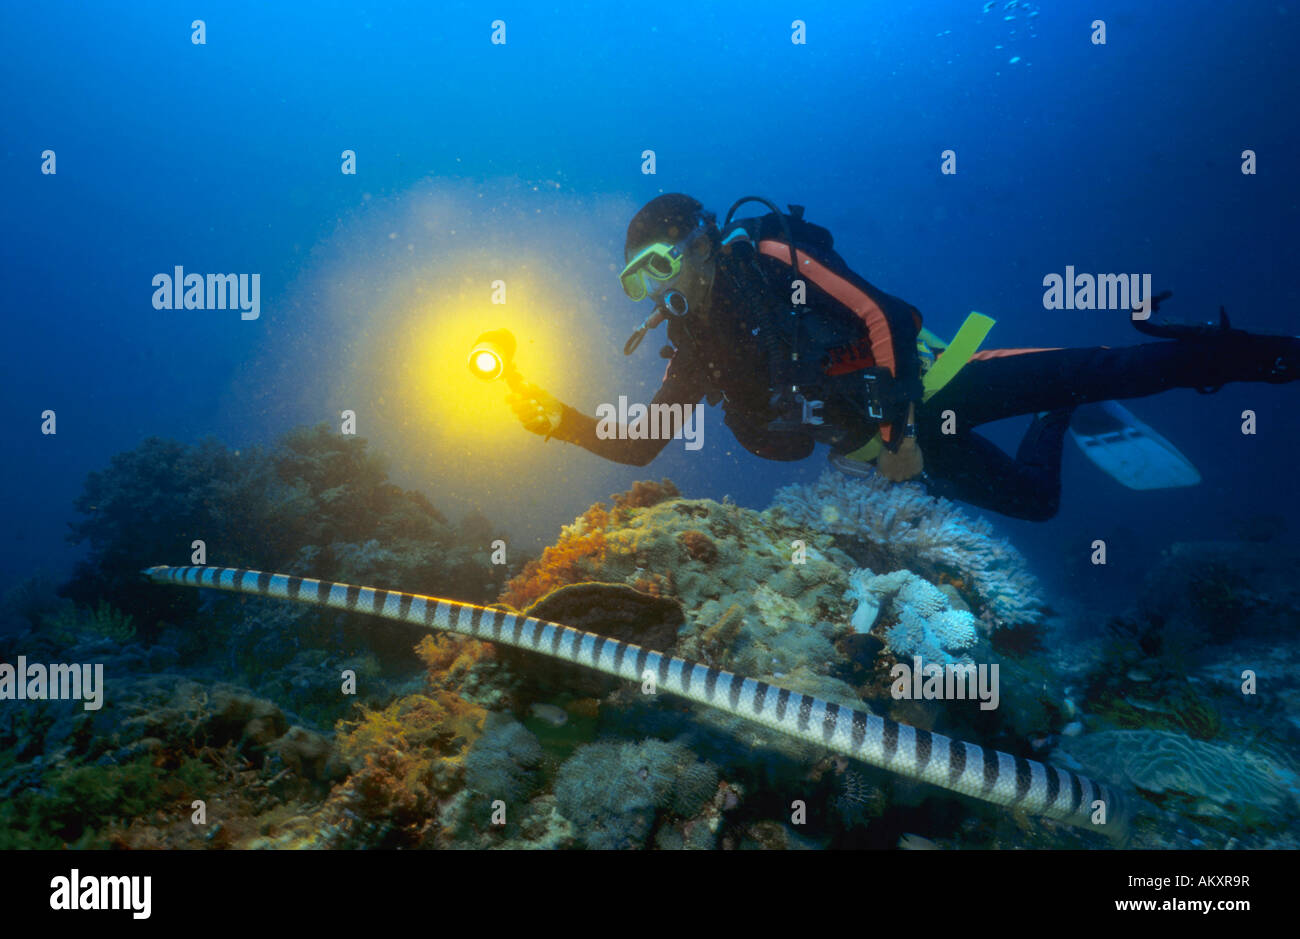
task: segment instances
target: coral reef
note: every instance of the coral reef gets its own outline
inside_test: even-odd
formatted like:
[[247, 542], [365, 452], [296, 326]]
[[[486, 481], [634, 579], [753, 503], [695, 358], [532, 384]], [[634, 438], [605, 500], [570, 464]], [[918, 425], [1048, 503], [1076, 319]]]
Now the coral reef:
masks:
[[[1175, 545], [1150, 572], [1139, 612], [1113, 619], [1105, 636], [1009, 656], [1005, 636], [1044, 630], [1046, 607], [1022, 557], [982, 521], [917, 487], [827, 474], [812, 485], [783, 488], [766, 512], [681, 495], [669, 481], [642, 482], [581, 514], [540, 557], [513, 573], [488, 563], [492, 526], [476, 513], [453, 525], [421, 495], [395, 487], [365, 442], [319, 427], [296, 430], [267, 451], [149, 440], [87, 480], [74, 537], [90, 546], [87, 560], [61, 600], [36, 579], [9, 594], [0, 661], [15, 653], [105, 663], [105, 708], [89, 712], [48, 702], [0, 710], [0, 847], [782, 848], [892, 846], [912, 830], [908, 843], [990, 847], [1079, 846], [1083, 837], [1000, 813], [976, 813], [922, 785], [826, 758], [824, 748], [578, 668], [455, 635], [429, 634], [412, 649], [410, 632], [367, 618], [248, 597], [142, 587], [135, 572], [147, 563], [187, 558], [196, 537], [229, 563], [499, 604], [949, 734], [1040, 758], [1054, 747], [1061, 761], [1139, 792], [1189, 831], [1249, 831], [1250, 846], [1291, 844], [1298, 780], [1284, 753], [1299, 727], [1293, 648], [1266, 641], [1296, 621], [1295, 552], [1281, 545]], [[938, 663], [1002, 659], [1002, 704], [995, 713], [891, 698], [880, 672], [913, 654]], [[1214, 669], [1196, 657], [1208, 645], [1247, 664]], [[812, 816], [807, 826], [788, 824], [791, 798], [804, 799]], [[204, 799], [213, 821], [201, 827], [188, 819], [190, 800]], [[1260, 696], [1240, 693], [1242, 667], [1260, 672]], [[344, 669], [356, 675], [357, 694], [339, 693]], [[1143, 847], [1182, 843], [1147, 831]]]
[[490, 714], [485, 724], [483, 735], [471, 749], [465, 761], [465, 783], [468, 789], [491, 800], [501, 799], [507, 803], [518, 803], [532, 795], [539, 784], [539, 771], [543, 756], [543, 751], [536, 737], [521, 724], [502, 714]]
[[0, 801], [0, 850], [76, 848], [106, 848], [122, 843], [122, 832], [132, 819], [143, 818], [162, 809], [185, 805], [191, 799], [208, 794], [215, 786], [212, 770], [196, 758], [186, 758], [178, 766], [164, 770], [146, 755], [121, 764], [60, 766], [52, 768], [40, 787], [24, 788]]
[[1300, 551], [1290, 545], [1233, 542], [1180, 542], [1170, 546], [1148, 570], [1139, 604], [1140, 615], [1159, 623], [1162, 634], [1181, 636], [1184, 644], [1193, 646], [1205, 642], [1222, 642], [1245, 635], [1293, 634], [1300, 625], [1300, 584], [1294, 574], [1300, 566]]
[[[623, 523], [639, 509], [643, 509], [681, 495], [669, 480], [665, 479], [658, 483], [638, 480], [627, 492], [611, 495], [614, 507], [611, 511], [602, 503], [596, 503], [569, 525], [564, 527], [556, 544], [545, 548], [540, 557], [526, 564], [520, 574], [510, 581], [500, 598], [502, 602], [520, 611], [558, 587], [601, 579], [595, 575], [603, 564], [606, 548], [604, 535], [607, 528]], [[646, 593], [657, 593], [646, 588]]]
[[1262, 753], [1237, 746], [1212, 744], [1167, 731], [1112, 731], [1064, 739], [1057, 756], [1063, 751], [1062, 765], [1075, 765], [1097, 776], [1154, 795], [1191, 815], [1242, 821], [1247, 818], [1256, 825], [1281, 826], [1294, 823], [1300, 804], [1300, 779], [1294, 769]]
[[[584, 583], [557, 588], [527, 609], [528, 615], [661, 651], [673, 650], [685, 618], [680, 602], [673, 599], [648, 595], [624, 584], [604, 584]], [[618, 680], [563, 662], [539, 661], [535, 655], [506, 648], [501, 650], [503, 661], [513, 665], [519, 674], [526, 675], [531, 685], [582, 695], [601, 695], [618, 686]]]
[[878, 475], [854, 479], [827, 470], [814, 484], [785, 486], [776, 493], [772, 507], [795, 525], [866, 541], [880, 559], [876, 564], [889, 569], [908, 568], [935, 582], [941, 574], [956, 577], [969, 584], [978, 601], [979, 611], [993, 627], [1031, 626], [1041, 621], [1046, 605], [1022, 555], [1007, 542], [996, 537], [991, 523], [973, 516], [949, 500], [929, 496], [919, 484], [895, 484]]
[[851, 622], [857, 632], [868, 632], [875, 626], [882, 607], [889, 606], [885, 614], [895, 622], [884, 631], [889, 650], [899, 657], [921, 656], [925, 661], [943, 664], [971, 661], [968, 653], [977, 643], [976, 621], [968, 610], [953, 609], [949, 597], [937, 587], [909, 571], [903, 570], [881, 575], [874, 574], [870, 569], [860, 569], [849, 575], [850, 588], [845, 597], [858, 603]]
[[698, 762], [694, 754], [684, 746], [651, 739], [638, 744], [596, 743], [582, 748], [560, 768], [554, 787], [558, 810], [572, 822], [587, 848], [604, 850], [645, 847], [661, 814], [667, 812], [685, 818], [697, 813], [718, 789], [716, 769]]
[[351, 766], [351, 775], [331, 793], [317, 820], [320, 845], [334, 847], [433, 847], [440, 835], [438, 802], [461, 788], [465, 753], [480, 735], [486, 713], [480, 708], [448, 692], [434, 691], [429, 694], [406, 695], [380, 711], [366, 711], [336, 742], [339, 756]]
[[323, 424], [290, 431], [270, 450], [254, 447], [235, 451], [209, 439], [195, 446], [151, 437], [134, 450], [114, 455], [107, 469], [89, 474], [75, 506], [83, 518], [72, 525], [71, 539], [89, 545], [88, 556], [62, 591], [79, 604], [93, 606], [102, 600], [134, 617], [147, 641], [157, 637], [158, 621], [181, 622], [194, 614], [200, 597], [189, 591], [161, 591], [140, 581], [138, 570], [150, 564], [190, 559], [195, 539], [204, 541], [212, 555], [226, 565], [313, 575], [337, 580], [386, 583], [477, 602], [491, 600], [504, 582], [506, 571], [489, 563], [491, 532], [482, 517], [472, 513], [454, 526], [419, 493], [403, 490], [387, 481], [385, 467], [360, 438], [341, 435]]
[[132, 617], [117, 610], [101, 599], [94, 607], [77, 608], [74, 604], [64, 604], [51, 614], [41, 619], [40, 628], [48, 630], [55, 641], [63, 645], [71, 645], [84, 638], [102, 638], [121, 643], [130, 641], [136, 634], [136, 625]]
[[[240, 847], [290, 807], [320, 797], [324, 787], [343, 773], [328, 738], [295, 724], [273, 703], [229, 684], [208, 684], [173, 675], [110, 678], [103, 711], [68, 713], [60, 701], [0, 715], [0, 843], [6, 847]], [[203, 799], [211, 821], [204, 826], [193, 823], [191, 802]]]

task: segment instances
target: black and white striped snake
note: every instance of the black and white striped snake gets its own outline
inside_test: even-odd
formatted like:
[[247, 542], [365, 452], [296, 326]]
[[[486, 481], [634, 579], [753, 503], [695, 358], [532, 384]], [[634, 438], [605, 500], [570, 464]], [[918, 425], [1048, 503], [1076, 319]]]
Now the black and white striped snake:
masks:
[[1126, 835], [1128, 818], [1127, 802], [1117, 790], [1070, 771], [957, 740], [766, 683], [581, 630], [500, 609], [403, 592], [251, 570], [208, 566], [155, 566], [142, 572], [154, 582], [225, 590], [374, 615], [422, 627], [453, 632], [477, 639], [507, 644], [639, 683], [650, 673], [658, 689], [709, 706], [869, 764], [975, 798], [1093, 828], [1120, 839]]

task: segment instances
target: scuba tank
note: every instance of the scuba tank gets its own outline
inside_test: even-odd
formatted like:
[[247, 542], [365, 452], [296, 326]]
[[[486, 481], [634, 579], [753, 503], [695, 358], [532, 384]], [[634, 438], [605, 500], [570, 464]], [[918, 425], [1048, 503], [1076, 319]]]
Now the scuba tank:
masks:
[[[769, 409], [778, 416], [766, 428], [772, 431], [794, 430], [808, 424], [822, 424], [819, 412], [823, 402], [807, 398], [803, 393], [804, 387], [814, 385], [822, 376], [817, 364], [801, 358], [804, 307], [792, 302], [788, 315], [781, 315], [778, 308], [765, 303], [755, 310], [758, 327], [757, 337], [766, 356], [769, 372]], [[791, 269], [796, 277], [799, 267], [794, 229], [798, 227], [805, 243], [830, 249], [833, 240], [829, 231], [803, 220], [804, 206], [788, 204], [789, 214], [782, 213], [773, 202], [763, 197], [751, 195], [737, 200], [727, 212], [722, 227], [724, 245], [740, 232], [731, 230], [736, 211], [747, 202], [758, 202], [770, 210], [771, 215], [755, 219], [759, 229], [752, 235], [742, 222], [739, 227], [755, 247], [760, 239], [777, 232], [769, 230], [777, 225], [789, 248]], [[755, 264], [760, 276], [767, 283], [767, 278]]]

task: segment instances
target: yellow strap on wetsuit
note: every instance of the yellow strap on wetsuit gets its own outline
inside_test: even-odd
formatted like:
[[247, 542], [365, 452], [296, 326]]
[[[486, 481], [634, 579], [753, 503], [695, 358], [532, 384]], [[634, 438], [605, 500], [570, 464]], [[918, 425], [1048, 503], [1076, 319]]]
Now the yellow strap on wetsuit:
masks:
[[[922, 400], [926, 401], [948, 384], [965, 365], [980, 346], [995, 323], [992, 318], [977, 312], [972, 312], [963, 323], [950, 344], [945, 344], [927, 330], [922, 329], [919, 338], [928, 345], [942, 347], [943, 354], [938, 356], [922, 378], [923, 394]], [[844, 455], [848, 458], [865, 462], [874, 460], [885, 446], [878, 432], [864, 446]]]

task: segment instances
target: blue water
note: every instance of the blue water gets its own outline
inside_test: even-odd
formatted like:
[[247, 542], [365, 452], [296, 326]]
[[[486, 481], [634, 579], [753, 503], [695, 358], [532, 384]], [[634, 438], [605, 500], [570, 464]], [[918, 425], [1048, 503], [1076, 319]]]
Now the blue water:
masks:
[[[1, 582], [42, 570], [65, 576], [79, 551], [63, 538], [85, 476], [150, 435], [248, 446], [355, 406], [376, 449], [396, 454], [393, 476], [455, 516], [473, 504], [532, 546], [546, 543], [584, 507], [639, 478], [670, 476], [685, 493], [766, 506], [774, 487], [821, 473], [825, 451], [797, 465], [766, 463], [740, 449], [712, 411], [700, 453], [673, 445], [648, 469], [621, 467], [506, 425], [491, 446], [441, 436], [426, 447], [405, 417], [438, 409], [368, 379], [409, 370], [401, 343], [383, 344], [412, 292], [459, 289], [456, 272], [472, 261], [509, 268], [522, 245], [556, 315], [536, 318], [535, 331], [565, 352], [563, 397], [590, 413], [596, 402], [652, 395], [661, 368], [655, 336], [630, 360], [619, 349], [644, 312], [621, 295], [609, 269], [620, 265], [624, 224], [637, 207], [660, 192], [687, 191], [718, 212], [749, 192], [807, 206], [807, 218], [833, 230], [839, 252], [869, 281], [917, 305], [934, 331], [950, 335], [971, 308], [997, 317], [992, 346], [1122, 345], [1139, 340], [1121, 313], [1043, 311], [1041, 277], [1073, 263], [1080, 272], [1147, 271], [1188, 316], [1227, 307], [1237, 326], [1300, 334], [1294, 260], [1297, 248], [1296, 7], [1284, 3], [1106, 2], [984, 9], [980, 0], [915, 4], [797, 3], [809, 42], [790, 43], [791, 5], [759, 2], [610, 10], [524, 3], [354, 5], [227, 3], [183, 12], [171, 3], [6, 5], [0, 10], [4, 321]], [[1200, 487], [1151, 493], [1125, 491], [1067, 448], [1062, 513], [1048, 524], [1005, 522], [1005, 529], [1050, 580], [1097, 537], [1110, 538], [1112, 566], [1073, 588], [1099, 596], [1132, 586], [1146, 558], [1174, 541], [1222, 536], [1244, 514], [1283, 513], [1295, 533], [1296, 388], [1237, 384], [1210, 398], [1178, 390], [1132, 405], [1202, 469]], [[179, 265], [191, 271], [261, 273], [261, 318], [248, 323], [232, 311], [154, 310], [151, 277]], [[424, 197], [441, 206], [439, 224], [421, 226], [406, 211]], [[1258, 412], [1259, 435], [1243, 438], [1237, 426], [1244, 408]], [[957, 151], [958, 175], [939, 175], [939, 153]], [[997, 441], [1013, 448], [1024, 421], [995, 430]], [[206, 17], [207, 45], [190, 43], [192, 17]], [[339, 173], [341, 151], [358, 152], [358, 175]], [[1258, 152], [1258, 175], [1238, 171], [1244, 148]], [[657, 151], [657, 175], [640, 174], [642, 149]], [[1107, 45], [1089, 43], [1091, 20], [1107, 22]], [[39, 433], [43, 410], [57, 411], [58, 435]], [[493, 18], [507, 22], [506, 46], [489, 43]], [[44, 149], [57, 152], [57, 175], [40, 174]]]

